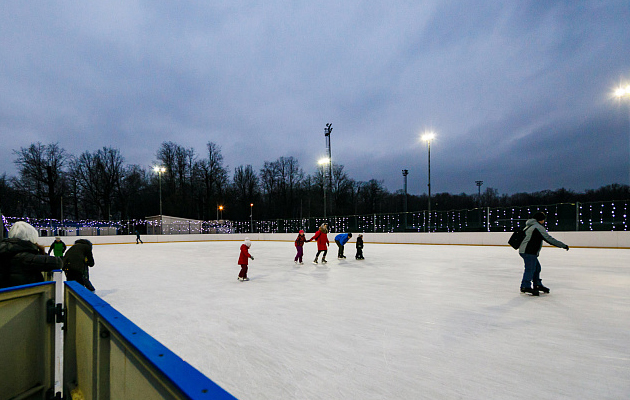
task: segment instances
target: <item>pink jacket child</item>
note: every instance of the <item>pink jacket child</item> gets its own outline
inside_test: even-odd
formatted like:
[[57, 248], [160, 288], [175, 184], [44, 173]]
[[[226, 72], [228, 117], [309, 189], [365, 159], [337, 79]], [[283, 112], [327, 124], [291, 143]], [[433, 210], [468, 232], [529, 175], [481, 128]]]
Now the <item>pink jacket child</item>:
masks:
[[238, 276], [238, 281], [247, 281], [250, 279], [247, 277], [248, 265], [248, 259], [254, 260], [254, 257], [250, 255], [248, 251], [251, 246], [251, 242], [250, 242], [249, 238], [245, 238], [244, 242], [240, 248], [240, 253], [238, 263], [241, 267], [241, 270]]
[[295, 240], [295, 244], [297, 252], [294, 261], [297, 265], [298, 261], [301, 266], [303, 263], [303, 246], [305, 242], [309, 242], [311, 240], [306, 240], [304, 230], [300, 230], [297, 239]]

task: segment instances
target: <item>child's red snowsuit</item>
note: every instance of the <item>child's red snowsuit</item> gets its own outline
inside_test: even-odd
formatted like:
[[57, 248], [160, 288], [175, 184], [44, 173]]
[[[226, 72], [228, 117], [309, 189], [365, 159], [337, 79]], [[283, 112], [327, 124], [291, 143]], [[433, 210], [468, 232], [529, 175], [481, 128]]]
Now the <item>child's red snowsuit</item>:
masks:
[[239, 278], [247, 278], [248, 264], [248, 260], [251, 256], [248, 252], [248, 248], [246, 244], [242, 244], [240, 248], [240, 254], [239, 256], [238, 263], [241, 267], [241, 270], [239, 274]]

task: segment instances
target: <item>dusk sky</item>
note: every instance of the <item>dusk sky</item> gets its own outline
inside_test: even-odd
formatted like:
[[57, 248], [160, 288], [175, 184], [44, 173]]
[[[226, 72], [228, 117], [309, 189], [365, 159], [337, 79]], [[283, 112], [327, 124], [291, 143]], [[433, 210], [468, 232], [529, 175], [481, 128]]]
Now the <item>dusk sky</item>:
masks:
[[403, 188], [402, 169], [409, 169], [409, 193], [419, 194], [427, 192], [427, 145], [418, 139], [425, 130], [434, 130], [436, 137], [431, 146], [431, 192], [477, 193], [476, 180], [505, 194], [563, 188], [581, 191], [613, 183], [630, 183], [630, 95], [620, 101], [611, 94], [618, 85], [630, 83], [630, 4], [629, 0], [503, 1], [292, 1], [109, 1], [4, 1], [0, 18], [0, 174], [17, 175], [14, 151], [37, 142], [56, 143], [74, 156], [106, 146], [120, 149], [126, 164], [137, 164], [149, 170], [163, 141], [171, 141], [206, 156], [206, 142], [218, 143], [231, 176], [236, 166], [251, 164], [257, 172], [265, 162], [293, 155], [306, 173], [313, 173], [325, 151], [324, 125], [332, 123], [332, 156], [354, 180], [380, 179], [391, 192]]

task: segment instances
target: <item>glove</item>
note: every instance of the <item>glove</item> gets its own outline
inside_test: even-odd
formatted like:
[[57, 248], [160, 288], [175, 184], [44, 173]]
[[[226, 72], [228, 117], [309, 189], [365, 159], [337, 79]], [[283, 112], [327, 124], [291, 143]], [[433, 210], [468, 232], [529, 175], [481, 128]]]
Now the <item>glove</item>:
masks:
[[254, 260], [254, 257], [252, 256], [250, 256], [251, 260]]
[[567, 251], [569, 250], [569, 246], [567, 245], [565, 248], [566, 252]]

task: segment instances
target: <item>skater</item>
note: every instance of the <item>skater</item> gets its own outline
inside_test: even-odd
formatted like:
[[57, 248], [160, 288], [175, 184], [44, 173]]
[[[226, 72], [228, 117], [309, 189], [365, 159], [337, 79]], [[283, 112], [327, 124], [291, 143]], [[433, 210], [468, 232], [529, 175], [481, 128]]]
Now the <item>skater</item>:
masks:
[[50, 246], [48, 252], [48, 256], [52, 252], [55, 257], [61, 257], [63, 256], [65, 252], [67, 247], [64, 242], [63, 242], [59, 236], [55, 236], [55, 240]]
[[136, 237], [136, 244], [139, 244], [139, 241], [142, 245], [143, 243], [143, 242], [140, 237], [140, 234], [138, 230], [135, 231]]
[[338, 248], [338, 258], [340, 259], [344, 259], [346, 258], [344, 254], [344, 246], [352, 236], [352, 233], [343, 233], [335, 236], [335, 243], [337, 244]]
[[75, 243], [65, 254], [63, 258], [64, 265], [63, 269], [66, 275], [67, 280], [71, 280], [76, 281], [94, 293], [95, 289], [89, 279], [89, 267], [93, 267], [95, 264], [92, 251], [92, 243], [86, 239], [77, 239]]
[[44, 278], [41, 272], [48, 272], [61, 269], [63, 264], [60, 258], [46, 255], [44, 247], [37, 244], [38, 234], [37, 230], [29, 224], [22, 221], [18, 221], [13, 224], [8, 233], [8, 238], [0, 241], [0, 288], [43, 282]]
[[526, 235], [519, 248], [519, 255], [524, 259], [524, 272], [520, 289], [521, 293], [530, 293], [534, 296], [539, 296], [539, 292], [549, 293], [550, 289], [544, 286], [540, 278], [541, 267], [538, 258], [542, 245], [543, 240], [552, 245], [569, 251], [569, 246], [549, 235], [543, 225], [546, 219], [546, 215], [542, 212], [536, 212], [531, 219], [527, 220], [525, 229]]
[[240, 281], [249, 281], [249, 278], [247, 277], [248, 265], [248, 258], [254, 261], [254, 257], [250, 255], [248, 251], [251, 246], [251, 242], [250, 242], [249, 238], [245, 238], [243, 243], [240, 248], [240, 253], [238, 263], [241, 267], [241, 271], [239, 272], [238, 279]]
[[306, 240], [304, 230], [300, 230], [298, 236], [295, 241], [295, 248], [296, 246], [297, 253], [294, 260], [295, 264], [300, 263], [298, 264], [303, 265], [303, 246], [305, 242], [309, 242], [311, 240]]
[[364, 259], [363, 252], [363, 245], [364, 247], [363, 240], [363, 235], [359, 234], [356, 241], [356, 254], [355, 259], [359, 260], [363, 260]]
[[317, 265], [320, 253], [323, 253], [322, 258], [322, 263], [327, 263], [326, 258], [328, 245], [330, 244], [327, 237], [328, 229], [328, 223], [323, 223], [319, 228], [319, 229], [309, 241], [313, 241], [313, 240], [317, 241], [318, 250], [314, 261]]

